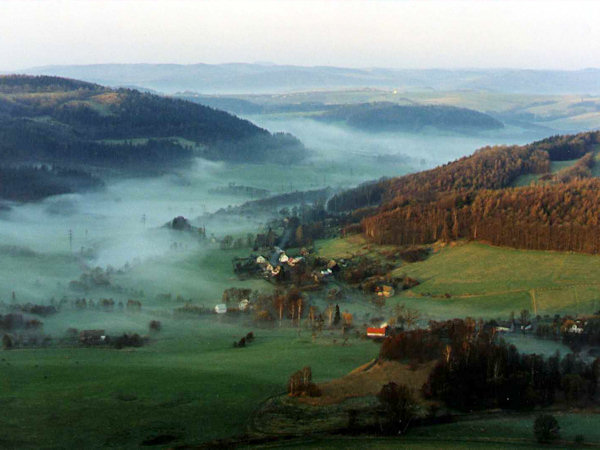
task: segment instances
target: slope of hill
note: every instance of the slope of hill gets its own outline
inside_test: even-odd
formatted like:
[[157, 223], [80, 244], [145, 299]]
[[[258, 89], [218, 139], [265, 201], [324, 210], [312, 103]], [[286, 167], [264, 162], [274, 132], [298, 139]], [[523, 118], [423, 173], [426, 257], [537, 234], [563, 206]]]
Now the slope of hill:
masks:
[[438, 105], [402, 105], [386, 102], [378, 102], [352, 105], [342, 105], [321, 114], [312, 117], [320, 120], [336, 122], [342, 122], [351, 127], [366, 131], [378, 132], [383, 131], [388, 132], [401, 131], [418, 132], [428, 128], [433, 128], [446, 131], [469, 131], [498, 129], [504, 127], [501, 122], [486, 114], [466, 108]]
[[[329, 201], [328, 208], [338, 210], [351, 210], [371, 205], [379, 200], [380, 206], [363, 212], [361, 225], [366, 236], [378, 243], [407, 245], [420, 244], [466, 238], [510, 247], [545, 250], [561, 250], [600, 253], [600, 200], [597, 194], [600, 189], [600, 180], [592, 178], [596, 152], [600, 143], [600, 131], [571, 136], [556, 136], [524, 146], [484, 148], [473, 155], [432, 170], [362, 186], [334, 197]], [[514, 188], [510, 185], [518, 176], [532, 173], [544, 173], [534, 185]], [[553, 174], [549, 173], [551, 161], [571, 160], [579, 157], [577, 162]]]
[[276, 92], [313, 89], [363, 87], [367, 86], [397, 88], [446, 90], [469, 89], [487, 90], [493, 92], [534, 93], [544, 94], [573, 93], [600, 93], [600, 78], [598, 69], [570, 71], [503, 69], [479, 69], [457, 70], [429, 69], [425, 70], [405, 69], [368, 68], [364, 69], [318, 66], [313, 67], [233, 63], [216, 65], [204, 64], [181, 65], [173, 64], [113, 64], [35, 67], [24, 71], [30, 74], [54, 75], [80, 79], [114, 86], [135, 85], [170, 93], [187, 90], [209, 93], [243, 93]]
[[35, 201], [51, 195], [63, 194], [94, 189], [102, 187], [104, 183], [98, 178], [82, 170], [43, 166], [35, 167], [4, 167], [0, 165], [0, 199], [19, 201]]
[[136, 167], [175, 164], [196, 155], [216, 160], [253, 162], [272, 161], [288, 162], [302, 157], [303, 148], [300, 142], [289, 134], [273, 135], [247, 121], [218, 110], [189, 102], [161, 97], [128, 89], [115, 90], [79, 81], [50, 77], [2, 76], [0, 80], [0, 155], [4, 162], [21, 163], [41, 162], [67, 164], [88, 164], [113, 167]]
[[356, 105], [362, 103], [376, 103], [387, 102], [406, 106], [421, 105], [439, 105], [452, 106], [470, 109], [488, 114], [504, 123], [509, 132], [519, 129], [537, 132], [543, 135], [576, 133], [583, 131], [598, 129], [600, 125], [600, 97], [586, 94], [569, 94], [555, 95], [502, 93], [482, 90], [458, 90], [448, 91], [424, 89], [418, 90], [403, 88], [349, 88], [334, 90], [322, 90], [267, 94], [203, 95], [192, 92], [177, 93], [176, 97], [196, 102], [237, 114], [244, 115], [294, 113], [305, 116], [334, 109], [342, 105]]

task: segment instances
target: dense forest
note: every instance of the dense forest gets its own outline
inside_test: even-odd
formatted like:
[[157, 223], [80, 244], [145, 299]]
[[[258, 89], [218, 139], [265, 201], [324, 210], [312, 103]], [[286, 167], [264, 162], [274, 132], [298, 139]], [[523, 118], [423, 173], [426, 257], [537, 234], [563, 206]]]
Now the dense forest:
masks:
[[86, 163], [120, 167], [133, 161], [137, 166], [176, 163], [194, 154], [217, 160], [255, 162], [272, 161], [285, 163], [303, 157], [303, 145], [293, 136], [286, 134], [273, 135], [247, 121], [218, 110], [190, 102], [158, 96], [129, 89], [110, 89], [98, 85], [53, 77], [0, 76], [0, 157], [6, 162]]
[[338, 122], [342, 122], [351, 127], [366, 131], [381, 132], [393, 132], [397, 131], [418, 132], [428, 128], [434, 128], [438, 130], [453, 131], [469, 131], [498, 129], [504, 127], [501, 122], [487, 114], [465, 108], [441, 105], [402, 105], [386, 102], [376, 102], [351, 105], [340, 105], [319, 115], [313, 117], [319, 120]]
[[[470, 156], [432, 170], [363, 186], [333, 197], [327, 207], [341, 211], [364, 207], [370, 204], [368, 196], [380, 198], [382, 204], [361, 220], [361, 226], [366, 236], [378, 243], [408, 245], [421, 244], [465, 238], [489, 242], [493, 244], [528, 249], [572, 251], [600, 253], [600, 180], [592, 177], [597, 147], [600, 142], [600, 131], [568, 136], [556, 136], [524, 146], [485, 148]], [[510, 187], [517, 177], [525, 174], [540, 174], [538, 181], [528, 186]], [[549, 171], [551, 161], [571, 160], [579, 157], [576, 162], [554, 173]]]
[[468, 411], [496, 408], [521, 410], [547, 406], [560, 402], [573, 406], [594, 405], [597, 401], [597, 388], [600, 377], [600, 357], [589, 363], [570, 353], [561, 359], [558, 353], [548, 358], [534, 354], [530, 355], [520, 354], [515, 346], [507, 344], [497, 337], [496, 326], [492, 323], [477, 322], [468, 318], [464, 320], [456, 319], [443, 322], [430, 321], [428, 329], [402, 331], [385, 339], [380, 349], [380, 358], [390, 360], [420, 362], [438, 360], [421, 392], [428, 398], [440, 400], [453, 409]]
[[161, 170], [186, 163], [195, 155], [213, 160], [262, 163], [266, 161], [284, 164], [300, 160], [306, 154], [303, 145], [292, 135], [281, 133], [273, 134], [248, 122], [222, 111], [182, 100], [172, 99], [128, 89], [111, 89], [95, 84], [55, 77], [14, 76], [0, 76], [0, 198], [27, 201], [40, 199], [44, 197], [100, 186], [101, 182], [90, 174], [91, 167], [117, 169], [129, 172], [141, 172]]
[[0, 167], [0, 198], [21, 201], [35, 201], [48, 196], [76, 192], [104, 186], [102, 181], [86, 172], [74, 169], [44, 166], [36, 167]]
[[343, 192], [331, 198], [327, 207], [334, 211], [349, 211], [383, 202], [386, 209], [408, 202], [423, 202], [432, 201], [442, 194], [455, 191], [462, 192], [483, 189], [499, 189], [510, 185], [518, 176], [533, 173], [547, 173], [550, 167], [550, 161], [548, 154], [535, 148], [512, 146], [514, 147], [487, 147], [477, 151], [473, 155], [433, 169], [393, 179], [384, 179], [374, 183], [366, 183], [352, 190]]

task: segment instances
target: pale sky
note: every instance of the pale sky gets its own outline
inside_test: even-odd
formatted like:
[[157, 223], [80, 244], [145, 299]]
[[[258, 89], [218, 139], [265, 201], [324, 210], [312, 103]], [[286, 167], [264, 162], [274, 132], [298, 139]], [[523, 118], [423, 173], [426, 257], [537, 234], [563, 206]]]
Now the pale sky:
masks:
[[600, 1], [496, 1], [474, 0], [470, 1], [316, 0], [200, 0], [196, 1], [162, 0], [0, 0], [0, 70], [6, 71], [51, 64], [134, 63], [177, 63], [181, 64], [266, 61], [281, 64], [357, 67], [428, 68], [447, 68], [492, 67], [570, 69], [600, 67]]

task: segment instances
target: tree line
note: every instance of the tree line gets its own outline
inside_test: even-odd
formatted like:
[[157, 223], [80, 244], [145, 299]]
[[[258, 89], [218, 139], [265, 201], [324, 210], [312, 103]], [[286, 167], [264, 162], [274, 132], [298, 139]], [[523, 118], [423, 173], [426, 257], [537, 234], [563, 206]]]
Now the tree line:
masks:
[[600, 253], [600, 198], [597, 194], [600, 187], [600, 179], [583, 179], [564, 184], [554, 184], [461, 194], [449, 194], [433, 202], [410, 204], [364, 219], [362, 225], [365, 234], [377, 243], [408, 245], [432, 243], [439, 240], [446, 241], [464, 238], [488, 242], [492, 244], [525, 249], [571, 251], [590, 253]]
[[548, 358], [536, 354], [528, 355], [520, 354], [515, 347], [497, 339], [495, 327], [482, 321], [455, 319], [443, 322], [430, 322], [429, 328], [409, 331], [402, 331], [384, 340], [380, 352], [380, 359], [420, 362], [438, 360], [422, 389], [426, 398], [442, 400], [450, 408], [466, 411], [491, 408], [528, 409], [537, 406], [548, 406], [557, 401], [580, 406], [596, 402], [598, 382], [600, 378], [600, 357], [589, 364], [570, 353], [561, 359], [558, 353]]
[[[599, 227], [600, 200], [596, 194], [600, 185], [599, 181], [591, 176], [595, 160], [595, 148], [600, 142], [600, 131], [576, 135], [552, 137], [526, 146], [482, 149], [471, 156], [432, 170], [384, 182], [388, 184], [382, 198], [387, 199], [374, 213], [368, 214], [361, 220], [361, 229], [367, 237], [381, 244], [415, 245], [464, 238], [484, 241], [499, 245], [528, 249], [574, 251], [592, 253], [600, 252]], [[509, 187], [518, 176], [533, 173], [543, 174], [538, 183], [522, 187]], [[574, 164], [553, 174], [548, 172], [550, 160], [563, 160], [575, 157], [580, 158]]]

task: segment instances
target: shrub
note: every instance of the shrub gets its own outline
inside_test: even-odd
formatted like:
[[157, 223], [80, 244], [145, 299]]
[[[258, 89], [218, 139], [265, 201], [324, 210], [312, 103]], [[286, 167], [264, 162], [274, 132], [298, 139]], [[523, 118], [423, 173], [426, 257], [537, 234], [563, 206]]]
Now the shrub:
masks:
[[537, 417], [534, 423], [534, 434], [538, 443], [549, 443], [559, 438], [559, 429], [560, 429], [557, 419], [552, 415], [546, 414], [542, 414]]
[[2, 339], [2, 344], [4, 349], [7, 350], [11, 349], [13, 346], [13, 342], [10, 336], [6, 334], [5, 333]]
[[149, 327], [150, 331], [155, 331], [157, 332], [161, 330], [162, 326], [161, 322], [156, 320], [152, 320], [149, 324]]
[[144, 340], [139, 334], [135, 333], [136, 334], [123, 334], [122, 336], [118, 337], [114, 340], [113, 344], [116, 349], [121, 349], [125, 347], [140, 347], [144, 345]]
[[262, 311], [257, 311], [254, 318], [255, 321], [265, 322], [269, 322], [273, 321], [273, 317], [271, 313], [267, 310], [260, 310]]
[[393, 382], [382, 386], [382, 388], [377, 396], [382, 408], [383, 412], [386, 418], [385, 431], [391, 434], [397, 434], [405, 432], [416, 412], [416, 403], [413, 395], [409, 388], [404, 384], [399, 385]]

